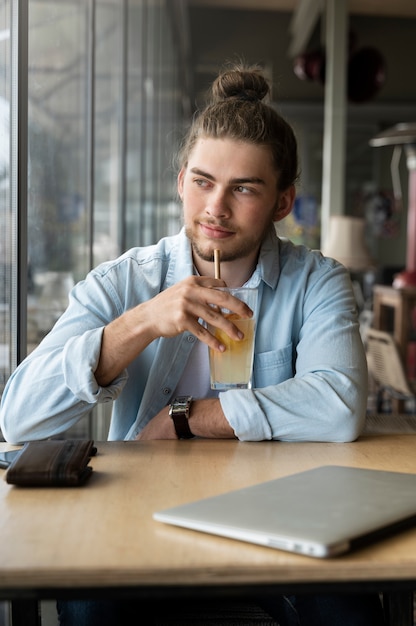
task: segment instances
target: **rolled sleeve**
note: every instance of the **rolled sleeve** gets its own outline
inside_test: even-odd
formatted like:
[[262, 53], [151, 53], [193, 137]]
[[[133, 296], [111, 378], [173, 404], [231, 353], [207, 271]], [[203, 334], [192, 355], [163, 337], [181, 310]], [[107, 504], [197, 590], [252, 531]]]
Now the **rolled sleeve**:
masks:
[[240, 441], [259, 441], [272, 439], [272, 431], [268, 420], [252, 390], [230, 390], [219, 394], [220, 403], [227, 420], [233, 429], [236, 436]]
[[105, 387], [101, 387], [97, 382], [94, 373], [96, 369], [100, 355], [102, 336], [104, 328], [99, 328], [87, 331], [81, 336], [74, 337], [68, 340], [63, 349], [63, 372], [65, 384], [79, 400], [92, 404], [111, 401], [116, 399], [120, 394], [126, 383], [128, 378], [127, 369], [109, 385]]

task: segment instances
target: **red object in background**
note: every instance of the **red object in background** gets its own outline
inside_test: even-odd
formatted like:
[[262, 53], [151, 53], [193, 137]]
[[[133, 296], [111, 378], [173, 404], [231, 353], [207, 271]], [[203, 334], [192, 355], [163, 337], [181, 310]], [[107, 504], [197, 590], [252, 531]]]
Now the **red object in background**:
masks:
[[[386, 67], [384, 57], [376, 48], [368, 46], [356, 49], [357, 36], [350, 31], [348, 45], [347, 92], [348, 100], [355, 103], [361, 103], [373, 98], [386, 81]], [[294, 58], [293, 69], [298, 78], [315, 82], [325, 85], [326, 54], [324, 47], [319, 48], [302, 54]]]
[[295, 75], [302, 80], [308, 80], [324, 84], [325, 80], [325, 53], [323, 47], [316, 50], [304, 53], [295, 58], [293, 67]]
[[[407, 239], [406, 262], [406, 270], [395, 276], [393, 286], [397, 288], [416, 287], [416, 147], [414, 147], [414, 151], [413, 160], [411, 155], [407, 158], [409, 175], [408, 209], [407, 218]], [[411, 148], [408, 148], [408, 152], [411, 152]], [[416, 135], [415, 140], [416, 143]]]
[[406, 370], [407, 378], [412, 381], [416, 380], [416, 341], [410, 341], [407, 346], [407, 357]]

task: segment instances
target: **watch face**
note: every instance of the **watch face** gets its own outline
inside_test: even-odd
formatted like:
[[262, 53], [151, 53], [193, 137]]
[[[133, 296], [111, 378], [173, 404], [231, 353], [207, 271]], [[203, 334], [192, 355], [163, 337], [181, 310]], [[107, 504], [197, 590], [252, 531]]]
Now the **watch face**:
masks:
[[178, 413], [188, 414], [192, 398], [191, 396], [179, 396], [181, 397], [176, 397], [171, 405], [170, 410], [170, 414], [180, 414]]

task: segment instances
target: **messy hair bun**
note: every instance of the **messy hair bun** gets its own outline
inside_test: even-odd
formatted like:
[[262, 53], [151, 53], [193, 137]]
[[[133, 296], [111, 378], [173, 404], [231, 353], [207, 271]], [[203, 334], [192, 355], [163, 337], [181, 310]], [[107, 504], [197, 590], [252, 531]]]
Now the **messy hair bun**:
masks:
[[219, 102], [228, 98], [234, 98], [254, 102], [262, 101], [270, 92], [269, 86], [259, 67], [254, 67], [249, 69], [242, 66], [236, 66], [235, 68], [224, 72], [217, 77], [212, 86], [212, 102]]
[[261, 69], [257, 66], [246, 66], [237, 64], [220, 73], [212, 85], [210, 102], [207, 107], [196, 115], [186, 136], [179, 154], [179, 167], [186, 167], [190, 155], [199, 138], [230, 139], [269, 147], [278, 177], [279, 190], [285, 190], [296, 182], [298, 175], [297, 142], [292, 128], [270, 104], [264, 101], [270, 97], [270, 87]]

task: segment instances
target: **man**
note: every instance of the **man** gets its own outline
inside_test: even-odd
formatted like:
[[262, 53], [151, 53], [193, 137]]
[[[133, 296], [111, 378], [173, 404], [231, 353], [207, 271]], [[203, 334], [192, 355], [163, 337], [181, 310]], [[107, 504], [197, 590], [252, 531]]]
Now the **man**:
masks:
[[[98, 267], [71, 291], [69, 307], [52, 331], [12, 376], [4, 393], [0, 422], [6, 439], [16, 442], [62, 434], [99, 402], [115, 400], [109, 439], [157, 439], [178, 438], [178, 426], [169, 414], [177, 396], [187, 396], [185, 436], [247, 440], [352, 441], [360, 434], [366, 414], [367, 376], [365, 356], [358, 329], [356, 307], [347, 270], [333, 260], [277, 237], [274, 224], [288, 215], [293, 207], [298, 170], [296, 141], [291, 127], [264, 101], [270, 89], [258, 68], [236, 67], [222, 73], [214, 83], [211, 103], [195, 118], [180, 152], [178, 191], [183, 204], [184, 227], [177, 236], [166, 238], [154, 246], [130, 250], [118, 259]], [[259, 299], [252, 389], [229, 390], [218, 394], [210, 389], [207, 348], [225, 349], [206, 328], [205, 322], [222, 329], [234, 339], [240, 339], [239, 330], [216, 309], [224, 305], [245, 317], [253, 314], [246, 305], [214, 287], [244, 285], [259, 289]], [[314, 624], [377, 626], [383, 622], [377, 595], [338, 598], [314, 596], [313, 603], [294, 598], [271, 607], [283, 624], [306, 617]], [[61, 624], [113, 623], [92, 620], [96, 605], [88, 615], [71, 613], [71, 605], [62, 604]], [[221, 250], [221, 280], [214, 278], [213, 249]], [[325, 618], [318, 617], [323, 610], [328, 612]]]

